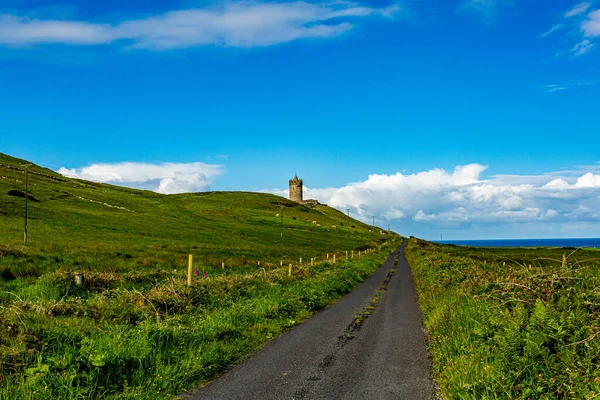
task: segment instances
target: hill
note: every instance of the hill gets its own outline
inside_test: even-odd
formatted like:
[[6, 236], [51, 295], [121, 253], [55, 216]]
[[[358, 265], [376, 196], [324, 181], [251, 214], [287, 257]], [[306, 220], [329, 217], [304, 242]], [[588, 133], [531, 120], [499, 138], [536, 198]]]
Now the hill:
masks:
[[[335, 251], [360, 250], [381, 241], [381, 236], [370, 231], [371, 227], [325, 205], [308, 207], [271, 194], [236, 192], [217, 192], [164, 195], [146, 191], [67, 178], [47, 169], [34, 165], [30, 166], [29, 185], [30, 196], [28, 244], [23, 246], [25, 176], [21, 166], [26, 161], [0, 154], [0, 238], [5, 252], [35, 256], [36, 273], [40, 274], [60, 264], [84, 265], [89, 268], [115, 268], [115, 256], [118, 266], [155, 265], [162, 267], [173, 267], [191, 253], [205, 266], [240, 265], [261, 261], [269, 263], [304, 258], [305, 260]], [[26, 273], [18, 269], [12, 272], [18, 275]], [[0, 264], [6, 264], [6, 257]]]

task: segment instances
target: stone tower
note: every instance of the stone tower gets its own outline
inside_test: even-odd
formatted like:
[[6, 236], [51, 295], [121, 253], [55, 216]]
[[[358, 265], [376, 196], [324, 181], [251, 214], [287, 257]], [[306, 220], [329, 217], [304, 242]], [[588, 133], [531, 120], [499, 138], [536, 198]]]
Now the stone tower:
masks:
[[289, 180], [289, 196], [290, 200], [301, 203], [303, 200], [303, 181], [296, 176], [293, 179]]

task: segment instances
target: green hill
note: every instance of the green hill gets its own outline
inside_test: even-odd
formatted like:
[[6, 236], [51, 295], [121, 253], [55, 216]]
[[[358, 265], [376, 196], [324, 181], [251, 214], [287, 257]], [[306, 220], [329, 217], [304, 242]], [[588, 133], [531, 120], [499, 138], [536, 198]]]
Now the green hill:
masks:
[[[67, 178], [47, 169], [33, 165], [29, 169], [29, 188], [30, 192], [28, 244], [23, 246], [25, 175], [20, 165], [26, 162], [0, 153], [0, 240], [4, 252], [17, 255], [21, 253], [35, 257], [35, 267], [26, 270], [40, 274], [57, 266], [82, 265], [93, 269], [135, 267], [135, 265], [169, 267], [176, 265], [193, 252], [198, 262], [209, 267], [220, 266], [222, 262], [235, 266], [258, 262], [269, 263], [315, 257], [336, 251], [358, 250], [375, 245], [382, 237], [370, 231], [370, 227], [336, 210], [324, 205], [308, 207], [271, 194], [236, 192], [217, 192], [169, 195]], [[19, 276], [27, 272], [17, 269], [12, 272]], [[6, 265], [6, 257], [0, 263]]]
[[[0, 399], [147, 399], [168, 398], [210, 380], [270, 339], [338, 299], [377, 269], [401, 239], [397, 234], [381, 235], [370, 227], [324, 205], [308, 207], [267, 193], [221, 192], [168, 195], [68, 178], [33, 164], [29, 169], [29, 241], [23, 244], [25, 174], [21, 166], [26, 162], [0, 153]], [[194, 254], [194, 266], [199, 271], [191, 286], [187, 285], [187, 254]], [[74, 274], [84, 274], [84, 285], [75, 284]], [[346, 251], [363, 253], [346, 261]]]

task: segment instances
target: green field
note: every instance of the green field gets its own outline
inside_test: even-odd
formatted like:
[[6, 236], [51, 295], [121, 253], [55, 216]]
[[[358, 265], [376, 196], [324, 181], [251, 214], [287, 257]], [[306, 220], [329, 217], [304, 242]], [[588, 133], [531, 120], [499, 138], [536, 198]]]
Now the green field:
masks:
[[416, 282], [434, 366], [434, 378], [444, 399], [600, 399], [600, 253], [594, 250], [541, 248], [473, 248], [442, 245], [411, 239], [407, 253]]
[[[60, 398], [166, 398], [206, 382], [273, 337], [341, 297], [370, 275], [399, 243], [400, 237], [394, 234], [386, 235], [325, 205], [309, 207], [269, 194], [235, 192], [168, 195], [66, 178], [36, 165], [29, 167], [29, 243], [23, 244], [25, 174], [20, 165], [26, 162], [0, 153], [0, 354], [0, 398], [29, 399]], [[188, 254], [194, 254], [194, 266], [199, 272], [191, 288], [186, 285]], [[84, 273], [85, 286], [74, 285], [74, 273]], [[346, 262], [346, 251], [363, 252], [362, 256]], [[293, 274], [288, 276], [287, 264], [294, 263]], [[332, 263], [333, 253], [339, 262]]]

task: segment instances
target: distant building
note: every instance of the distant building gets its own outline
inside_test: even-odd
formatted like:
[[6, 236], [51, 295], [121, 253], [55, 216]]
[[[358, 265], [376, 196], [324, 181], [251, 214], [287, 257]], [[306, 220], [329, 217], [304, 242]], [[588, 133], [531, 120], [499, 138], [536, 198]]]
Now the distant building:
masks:
[[289, 180], [289, 200], [302, 204], [318, 205], [318, 201], [313, 199], [303, 200], [303, 180], [298, 178], [296, 174], [293, 179]]
[[303, 181], [300, 179], [298, 179], [297, 174], [294, 178], [289, 181], [289, 199], [296, 202], [301, 203], [303, 199]]

